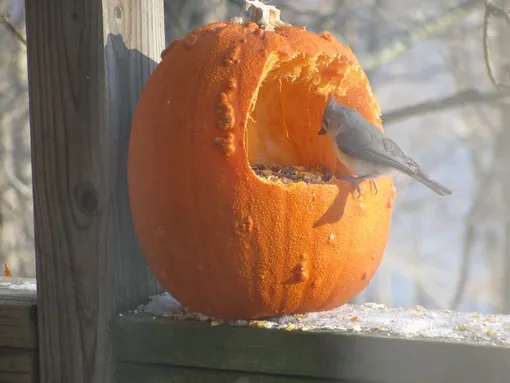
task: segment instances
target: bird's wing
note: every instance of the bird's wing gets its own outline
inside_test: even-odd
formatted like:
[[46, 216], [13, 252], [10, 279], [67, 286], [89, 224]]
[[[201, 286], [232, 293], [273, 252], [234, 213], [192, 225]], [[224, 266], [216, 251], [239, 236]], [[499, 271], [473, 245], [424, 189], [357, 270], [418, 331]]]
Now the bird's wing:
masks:
[[408, 174], [416, 174], [421, 172], [420, 166], [416, 162], [406, 155], [398, 145], [381, 131], [364, 119], [351, 122], [352, 124], [351, 128], [341, 133], [336, 136], [336, 143], [341, 151], [352, 157], [371, 163], [375, 163], [381, 166], [394, 168]]

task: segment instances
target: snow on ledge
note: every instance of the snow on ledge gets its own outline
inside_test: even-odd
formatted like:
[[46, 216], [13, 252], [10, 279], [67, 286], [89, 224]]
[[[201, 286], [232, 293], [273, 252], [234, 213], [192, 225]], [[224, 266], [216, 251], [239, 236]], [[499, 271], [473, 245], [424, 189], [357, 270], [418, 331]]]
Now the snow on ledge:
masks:
[[[245, 326], [278, 329], [288, 331], [324, 331], [365, 335], [369, 334], [410, 339], [422, 339], [504, 346], [510, 347], [510, 316], [504, 315], [481, 314], [473, 312], [456, 312], [448, 310], [432, 311], [419, 306], [412, 308], [390, 308], [383, 304], [368, 303], [361, 305], [346, 304], [334, 310], [305, 314], [266, 318], [259, 320], [235, 320], [224, 323], [233, 326]], [[209, 323], [212, 327], [224, 324], [222, 319], [210, 318], [201, 314], [189, 312], [178, 303], [168, 292], [152, 297], [148, 303], [140, 306], [124, 315], [148, 315], [154, 318], [163, 317], [179, 320], [196, 320]]]
[[7, 277], [5, 278], [1, 278], [0, 283], [0, 289], [14, 290], [27, 291], [37, 291], [37, 285], [35, 279], [28, 279], [21, 278]]

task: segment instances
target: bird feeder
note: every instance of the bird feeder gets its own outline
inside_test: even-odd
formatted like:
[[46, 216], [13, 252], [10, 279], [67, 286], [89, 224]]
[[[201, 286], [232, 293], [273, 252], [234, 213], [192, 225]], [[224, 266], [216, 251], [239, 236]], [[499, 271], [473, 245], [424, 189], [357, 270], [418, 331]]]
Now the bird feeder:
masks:
[[[128, 164], [128, 177], [131, 206], [136, 232], [147, 260], [162, 286], [187, 308], [219, 319], [250, 318], [328, 310], [348, 301], [366, 287], [380, 263], [387, 241], [395, 192], [390, 178], [380, 178], [377, 193], [369, 181], [361, 182], [361, 195], [357, 195], [351, 183], [334, 176], [347, 170], [336, 158], [328, 139], [317, 135], [329, 95], [358, 112], [381, 129], [380, 109], [366, 75], [349, 47], [339, 42], [328, 32], [318, 34], [281, 22], [278, 9], [255, 1], [247, 1], [249, 18], [208, 24], [191, 31], [182, 39], [173, 41], [162, 53], [162, 59], [145, 86], [138, 103], [132, 124]], [[330, 175], [319, 171], [324, 165]]]

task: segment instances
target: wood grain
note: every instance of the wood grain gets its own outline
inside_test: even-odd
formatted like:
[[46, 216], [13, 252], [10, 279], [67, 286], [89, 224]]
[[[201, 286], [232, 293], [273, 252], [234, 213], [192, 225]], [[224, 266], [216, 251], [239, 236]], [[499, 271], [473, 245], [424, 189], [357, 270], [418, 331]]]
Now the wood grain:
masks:
[[113, 319], [116, 312], [145, 301], [159, 289], [139, 250], [129, 212], [125, 170], [131, 115], [144, 82], [154, 67], [164, 46], [163, 0], [27, 0], [26, 5], [34, 209], [35, 239], [37, 268], [40, 365], [41, 383], [107, 383], [113, 380], [113, 360], [111, 338]]
[[37, 346], [37, 325], [36, 308], [35, 304], [28, 304], [22, 300], [20, 303], [11, 302], [5, 305], [0, 299], [0, 347], [7, 347], [27, 349], [35, 349]]
[[120, 383], [322, 383], [330, 383], [334, 382], [351, 383], [357, 383], [353, 381], [293, 377], [232, 371], [223, 371], [208, 369], [179, 367], [175, 366], [169, 366], [149, 365], [126, 363], [119, 363], [117, 370], [117, 381]]
[[510, 347], [495, 347], [484, 345], [398, 338], [375, 335], [344, 334], [330, 331], [313, 332], [273, 330], [248, 327], [236, 327], [225, 325], [214, 327], [202, 322], [161, 319], [153, 319], [149, 316], [123, 316], [117, 318], [115, 329], [115, 348], [120, 362], [170, 365], [317, 378], [379, 383], [449, 383], [453, 382], [472, 383], [488, 382], [495, 383], [506, 383], [510, 374]]
[[37, 300], [35, 291], [30, 291], [19, 289], [12, 289], [8, 288], [7, 284], [35, 283], [34, 279], [6, 278], [0, 277], [0, 347], [5, 347], [29, 349], [35, 349], [37, 346], [37, 328], [36, 305]]
[[16, 349], [0, 348], [0, 382], [10, 382], [14, 383], [25, 382], [38, 382], [37, 354], [36, 350], [24, 350]]
[[39, 383], [39, 382], [38, 378], [28, 375], [30, 374], [18, 373], [8, 373], [0, 372], [0, 382], [4, 383]]

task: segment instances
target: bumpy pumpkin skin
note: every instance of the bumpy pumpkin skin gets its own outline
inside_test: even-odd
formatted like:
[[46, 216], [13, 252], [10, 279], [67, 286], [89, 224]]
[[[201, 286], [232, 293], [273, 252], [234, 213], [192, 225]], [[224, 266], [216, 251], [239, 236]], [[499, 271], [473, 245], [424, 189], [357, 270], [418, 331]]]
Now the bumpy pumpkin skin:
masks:
[[[361, 182], [362, 194], [358, 199], [351, 185], [342, 179], [325, 185], [298, 183], [285, 185], [258, 179], [249, 166], [247, 148], [254, 140], [245, 143], [250, 105], [270, 61], [287, 60], [294, 56], [335, 58], [335, 64], [323, 69], [336, 79], [343, 79], [336, 92], [338, 100], [352, 106], [380, 128], [379, 108], [364, 74], [351, 50], [326, 33], [320, 36], [298, 27], [284, 26], [266, 32], [254, 23], [240, 24], [221, 22], [205, 25], [191, 32], [182, 40], [174, 42], [163, 52], [161, 62], [148, 81], [137, 106], [132, 126], [128, 164], [128, 178], [132, 213], [137, 234], [148, 262], [162, 286], [187, 308], [210, 316], [228, 319], [249, 318], [327, 310], [345, 303], [366, 287], [380, 263], [387, 241], [395, 192], [390, 177], [377, 180], [378, 194], [368, 182]], [[317, 165], [323, 163], [337, 172], [345, 170], [335, 158], [327, 138], [317, 135], [327, 99], [324, 95], [306, 93], [289, 87], [295, 110], [285, 110], [294, 141], [307, 141], [300, 150], [270, 157], [282, 163]], [[282, 127], [271, 125], [264, 134], [268, 137]]]

